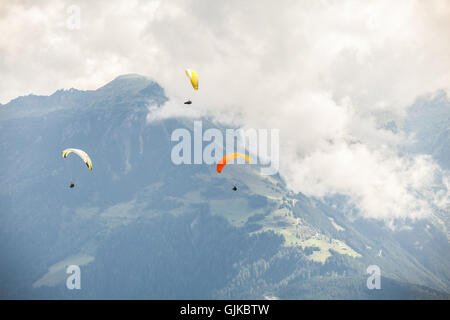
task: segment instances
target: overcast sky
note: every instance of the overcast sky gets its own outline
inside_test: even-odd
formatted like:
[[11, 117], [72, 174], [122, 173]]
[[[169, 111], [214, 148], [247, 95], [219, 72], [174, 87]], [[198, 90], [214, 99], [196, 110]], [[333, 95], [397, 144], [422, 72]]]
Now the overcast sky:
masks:
[[[193, 1], [51, 1], [0, 1], [0, 102], [4, 104], [16, 96], [32, 93], [48, 95], [61, 88], [96, 89], [121, 74], [136, 73], [150, 77], [162, 85], [171, 100], [161, 113], [171, 116], [187, 96], [195, 101], [196, 114], [204, 114], [248, 128], [280, 128], [281, 173], [292, 190], [319, 197], [337, 193], [347, 195], [363, 216], [383, 219], [390, 222], [395, 218], [426, 216], [433, 205], [449, 208], [449, 190], [429, 194], [440, 169], [429, 156], [399, 156], [397, 148], [409, 138], [378, 128], [384, 118], [401, 120], [407, 108], [418, 96], [450, 88], [450, 1], [381, 0], [377, 1], [315, 0]], [[200, 75], [199, 91], [194, 93], [187, 85], [184, 70], [188, 67], [196, 69]], [[448, 173], [443, 173], [448, 186], [450, 180]]]

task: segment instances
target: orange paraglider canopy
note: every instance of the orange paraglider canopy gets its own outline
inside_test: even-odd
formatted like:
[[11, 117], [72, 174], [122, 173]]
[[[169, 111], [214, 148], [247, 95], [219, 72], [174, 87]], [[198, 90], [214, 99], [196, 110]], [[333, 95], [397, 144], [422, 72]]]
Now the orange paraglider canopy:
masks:
[[247, 161], [250, 162], [250, 158], [246, 155], [241, 153], [231, 153], [227, 155], [226, 155], [218, 162], [217, 167], [217, 172], [220, 173], [226, 164], [230, 161], [236, 158], [241, 156], [246, 158]]

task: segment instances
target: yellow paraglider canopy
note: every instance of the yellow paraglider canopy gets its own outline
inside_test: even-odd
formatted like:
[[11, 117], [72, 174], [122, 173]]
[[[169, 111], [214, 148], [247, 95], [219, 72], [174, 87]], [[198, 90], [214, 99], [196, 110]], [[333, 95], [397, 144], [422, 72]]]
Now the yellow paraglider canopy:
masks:
[[92, 170], [92, 163], [91, 159], [88, 154], [84, 151], [80, 149], [68, 148], [69, 149], [65, 149], [62, 153], [62, 157], [64, 158], [68, 158], [67, 157], [70, 153], [74, 153], [80, 157], [85, 163], [89, 169], [90, 170]]
[[187, 69], [185, 70], [186, 74], [190, 80], [191, 83], [194, 89], [194, 90], [198, 90], [198, 75], [196, 71], [196, 70], [191, 69]]

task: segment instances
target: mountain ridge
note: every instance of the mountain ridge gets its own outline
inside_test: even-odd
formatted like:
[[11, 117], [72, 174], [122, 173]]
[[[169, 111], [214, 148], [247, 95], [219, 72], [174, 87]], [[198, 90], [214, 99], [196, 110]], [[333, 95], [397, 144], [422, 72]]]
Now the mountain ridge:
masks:
[[[450, 281], [448, 243], [438, 229], [423, 221], [414, 224], [413, 230], [402, 234], [386, 229], [379, 221], [349, 219], [343, 210], [335, 208], [323, 201], [290, 192], [281, 177], [263, 178], [255, 165], [230, 166], [224, 175], [217, 175], [211, 165], [174, 165], [169, 160], [172, 143], [168, 133], [193, 121], [174, 118], [147, 123], [148, 105], [162, 106], [168, 100], [162, 87], [152, 80], [134, 73], [117, 77], [97, 90], [85, 91], [71, 89], [23, 102], [26, 110], [19, 110], [20, 100], [2, 106], [0, 110], [1, 163], [5, 170], [0, 176], [4, 183], [0, 190], [1, 218], [1, 253], [8, 258], [0, 264], [0, 282], [4, 284], [1, 297], [99, 298], [261, 298], [268, 295], [296, 298], [329, 298], [325, 290], [315, 296], [308, 284], [318, 280], [340, 283], [329, 290], [346, 297], [357, 298], [356, 293], [364, 291], [367, 265], [376, 264], [381, 267], [382, 275], [394, 283], [385, 297], [431, 297], [448, 298]], [[76, 294], [65, 289], [62, 269], [57, 267], [62, 260], [79, 262], [80, 257], [88, 257], [82, 266], [85, 288]], [[94, 171], [88, 172], [73, 159], [61, 160], [60, 151], [67, 146], [83, 147], [94, 161]], [[413, 243], [419, 239], [424, 242], [427, 251], [422, 258]], [[69, 190], [68, 181], [76, 177], [76, 188]], [[302, 291], [291, 291], [295, 283], [302, 283]], [[429, 287], [441, 292], [421, 290], [416, 285]], [[231, 190], [233, 184], [239, 184], [238, 193]], [[18, 154], [32, 154], [15, 161]], [[360, 281], [352, 284], [349, 278]], [[366, 292], [365, 298], [374, 296]]]

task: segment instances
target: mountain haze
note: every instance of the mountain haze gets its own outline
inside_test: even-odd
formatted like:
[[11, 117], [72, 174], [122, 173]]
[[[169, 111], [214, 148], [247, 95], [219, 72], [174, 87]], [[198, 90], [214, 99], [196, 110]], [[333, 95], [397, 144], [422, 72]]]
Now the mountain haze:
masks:
[[[148, 113], [170, 101], [157, 81], [138, 75], [121, 75], [98, 90], [82, 91], [76, 89], [60, 90], [49, 96], [30, 95], [19, 97], [0, 107], [1, 178], [0, 199], [0, 297], [4, 299], [224, 299], [262, 299], [273, 296], [283, 299], [448, 299], [450, 292], [450, 247], [448, 233], [448, 212], [437, 211], [430, 219], [406, 222], [405, 227], [394, 231], [378, 220], [356, 218], [347, 212], [346, 198], [337, 196], [327, 199], [317, 199], [290, 192], [280, 175], [261, 176], [258, 165], [229, 165], [219, 176], [212, 165], [175, 165], [169, 160], [172, 148], [171, 133], [179, 127], [192, 131], [194, 118], [178, 117], [147, 122]], [[395, 125], [416, 137], [416, 143], [403, 151], [426, 153], [434, 156], [442, 167], [449, 169], [449, 152], [450, 103], [445, 93], [434, 97], [426, 97], [416, 103], [404, 123]], [[92, 158], [94, 170], [88, 171], [78, 157], [61, 158], [61, 151], [69, 147], [84, 149]], [[74, 264], [81, 268], [81, 290], [67, 290], [65, 267]], [[366, 268], [375, 264], [381, 268], [381, 290], [368, 290]], [[226, 129], [202, 118], [203, 128], [214, 127]], [[428, 117], [421, 116], [426, 108]], [[75, 188], [68, 188], [73, 180]]]

